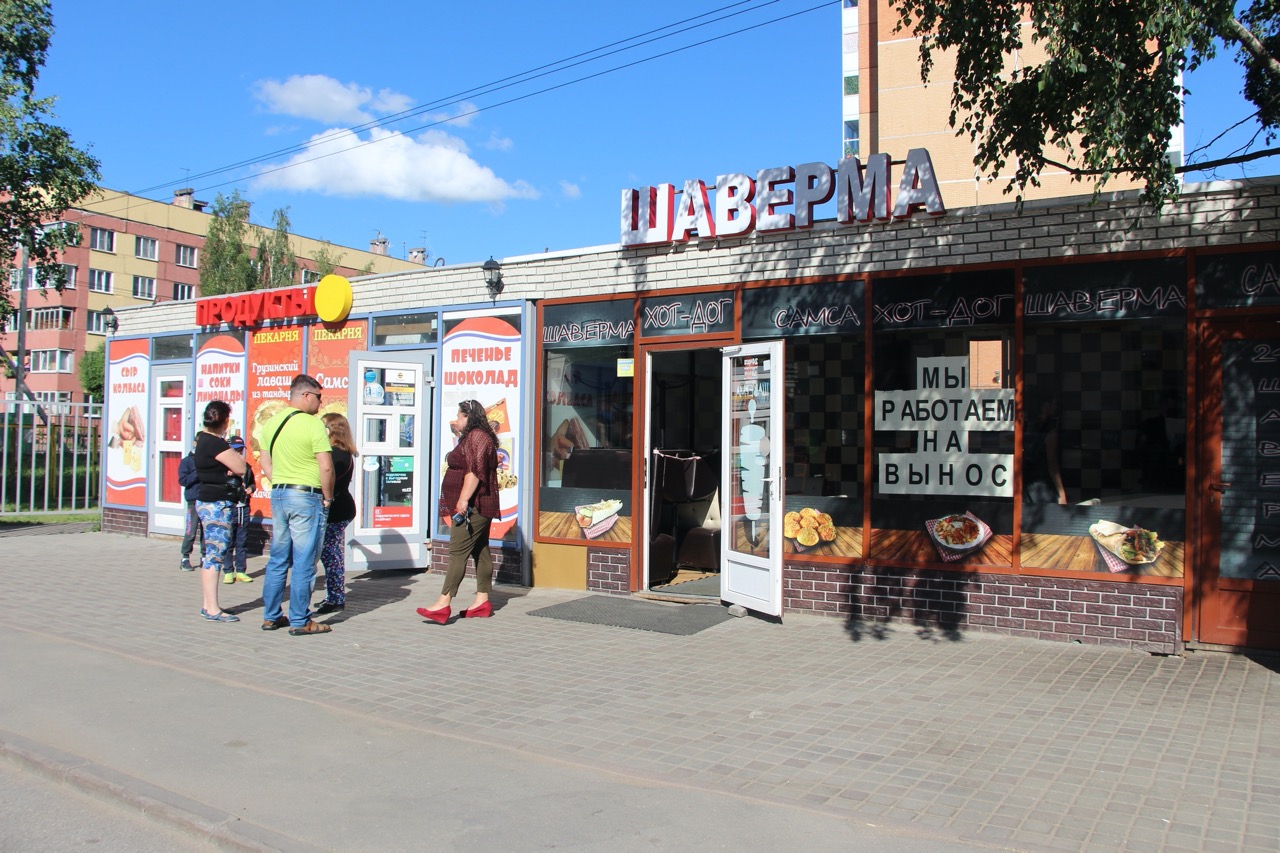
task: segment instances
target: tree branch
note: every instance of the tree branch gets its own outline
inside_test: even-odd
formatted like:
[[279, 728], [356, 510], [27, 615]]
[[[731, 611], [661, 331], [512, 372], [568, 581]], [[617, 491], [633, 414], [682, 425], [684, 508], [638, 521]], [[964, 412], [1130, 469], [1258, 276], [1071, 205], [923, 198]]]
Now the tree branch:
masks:
[[[1174, 169], [1174, 174], [1181, 174], [1202, 171], [1228, 165], [1248, 162], [1266, 157], [1280, 155], [1280, 148], [1269, 148], [1243, 154], [1233, 155], [1215, 160], [1186, 164]], [[1046, 165], [1054, 166], [1073, 176], [1084, 177], [1121, 173], [1139, 173], [1140, 169], [1132, 168], [1102, 169], [1081, 169], [1045, 157], [1043, 161]]]
[[1245, 50], [1268, 68], [1274, 74], [1280, 76], [1280, 61], [1273, 57], [1251, 31], [1239, 22], [1235, 17], [1227, 16], [1214, 23], [1219, 35], [1226, 40], [1233, 40], [1239, 43]]

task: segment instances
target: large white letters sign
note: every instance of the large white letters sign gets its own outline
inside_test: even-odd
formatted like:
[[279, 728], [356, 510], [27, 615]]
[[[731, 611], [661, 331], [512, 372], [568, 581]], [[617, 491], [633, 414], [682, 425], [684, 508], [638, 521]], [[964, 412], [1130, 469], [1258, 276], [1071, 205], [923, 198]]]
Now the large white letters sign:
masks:
[[841, 225], [908, 218], [919, 208], [936, 217], [946, 213], [928, 150], [921, 148], [908, 151], [895, 199], [891, 199], [891, 161], [888, 153], [870, 155], [865, 166], [855, 157], [846, 158], [834, 169], [821, 162], [759, 170], [755, 178], [738, 172], [719, 176], [715, 182], [714, 210], [703, 179], [687, 180], [679, 194], [672, 183], [621, 191], [621, 245], [629, 247], [688, 242], [693, 239], [737, 237], [753, 232], [782, 232], [813, 227], [816, 207], [835, 199], [835, 218]]

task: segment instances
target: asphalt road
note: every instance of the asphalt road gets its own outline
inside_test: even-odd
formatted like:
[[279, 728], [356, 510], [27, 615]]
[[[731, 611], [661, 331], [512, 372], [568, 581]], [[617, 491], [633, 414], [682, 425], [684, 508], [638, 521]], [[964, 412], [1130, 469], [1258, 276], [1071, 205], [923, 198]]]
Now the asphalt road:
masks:
[[91, 797], [67, 785], [54, 782], [0, 759], [0, 850], [36, 853], [85, 849], [107, 853], [111, 851], [129, 851], [133, 853], [200, 851], [217, 849], [125, 807]]

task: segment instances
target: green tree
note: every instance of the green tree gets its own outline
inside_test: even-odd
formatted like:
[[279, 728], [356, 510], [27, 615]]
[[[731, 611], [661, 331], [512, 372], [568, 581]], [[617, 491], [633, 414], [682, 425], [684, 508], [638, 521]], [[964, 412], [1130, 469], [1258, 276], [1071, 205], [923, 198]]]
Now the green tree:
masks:
[[323, 246], [314, 253], [313, 259], [316, 273], [322, 278], [335, 272], [344, 254], [335, 250], [331, 243], [326, 242]]
[[[54, 98], [35, 98], [36, 81], [46, 60], [53, 29], [51, 5], [43, 0], [8, 0], [0, 5], [0, 191], [0, 259], [0, 281], [6, 281], [14, 268], [13, 248], [24, 252], [38, 283], [61, 290], [65, 283], [65, 272], [60, 262], [60, 251], [79, 240], [79, 227], [67, 223], [50, 224], [97, 189], [99, 161], [75, 147], [67, 131], [51, 123]], [[14, 309], [5, 286], [0, 302], [0, 330], [5, 329]]]
[[200, 288], [202, 296], [222, 295], [254, 289], [257, 279], [257, 272], [246, 240], [249, 230], [249, 202], [241, 198], [238, 191], [233, 191], [229, 198], [219, 193], [211, 207], [212, 216], [204, 245], [199, 255]]
[[86, 349], [80, 358], [78, 373], [81, 384], [85, 394], [99, 401], [104, 400], [105, 378], [106, 370], [105, 341], [95, 349], [91, 350]]
[[[1280, 153], [1280, 149], [1241, 150], [1228, 157], [1177, 167], [1167, 159], [1171, 130], [1181, 121], [1182, 73], [1192, 71], [1222, 50], [1232, 51], [1242, 70], [1242, 92], [1255, 109], [1267, 146], [1274, 140], [1280, 117], [1280, 4], [1275, 0], [1115, 0], [1105, 3], [1065, 0], [889, 0], [902, 16], [897, 28], [919, 35], [923, 79], [928, 82], [936, 50], [952, 51], [956, 60], [951, 103], [950, 125], [976, 142], [975, 166], [991, 177], [1016, 167], [1005, 191], [1024, 191], [1048, 165], [1062, 169], [1078, 178], [1096, 178], [1098, 190], [1112, 176], [1124, 175], [1145, 183], [1145, 198], [1156, 205], [1177, 195], [1176, 174], [1249, 161]], [[1037, 65], [1017, 65], [1013, 60], [1028, 43], [1041, 45], [1049, 59]]]
[[259, 244], [257, 256], [258, 264], [259, 287], [266, 289], [273, 288], [287, 287], [297, 284], [299, 265], [289, 242], [289, 233], [291, 226], [287, 208], [274, 210], [273, 219], [274, 228]]

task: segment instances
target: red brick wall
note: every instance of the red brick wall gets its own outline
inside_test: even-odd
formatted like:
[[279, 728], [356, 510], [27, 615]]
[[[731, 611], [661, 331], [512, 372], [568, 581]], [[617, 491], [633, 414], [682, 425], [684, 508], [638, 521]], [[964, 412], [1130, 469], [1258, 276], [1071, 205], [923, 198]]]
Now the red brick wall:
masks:
[[630, 593], [630, 550], [588, 548], [588, 565], [587, 590], [625, 595]]
[[1183, 609], [1182, 587], [1108, 581], [1097, 578], [1072, 579], [896, 569], [862, 566], [849, 567], [788, 564], [784, 571], [784, 610], [844, 617], [856, 627], [888, 622], [905, 623], [944, 634], [970, 628], [1041, 639], [1122, 646], [1159, 653], [1175, 653], [1181, 649], [1180, 628]]
[[[516, 551], [490, 548], [495, 570], [494, 582], [498, 583], [520, 585], [524, 583], [521, 567], [520, 553]], [[448, 547], [445, 541], [427, 545], [431, 548], [431, 561], [429, 570], [433, 573], [444, 574], [448, 568]], [[468, 560], [466, 576], [474, 578], [475, 573], [474, 561]]]
[[147, 536], [147, 515], [145, 511], [128, 510], [103, 507], [102, 513], [102, 531], [107, 532], [143, 536]]

